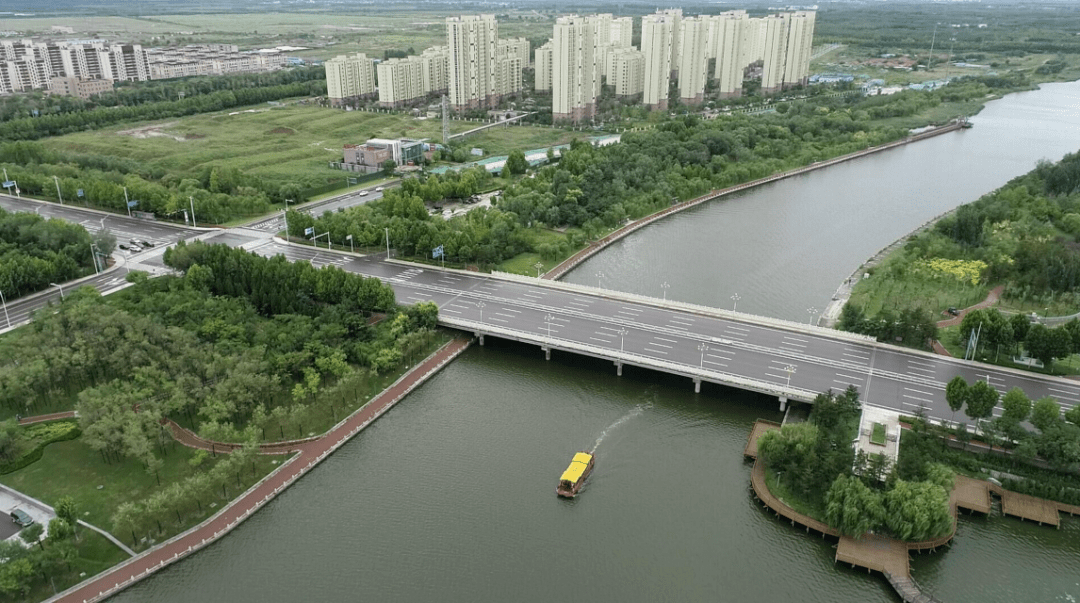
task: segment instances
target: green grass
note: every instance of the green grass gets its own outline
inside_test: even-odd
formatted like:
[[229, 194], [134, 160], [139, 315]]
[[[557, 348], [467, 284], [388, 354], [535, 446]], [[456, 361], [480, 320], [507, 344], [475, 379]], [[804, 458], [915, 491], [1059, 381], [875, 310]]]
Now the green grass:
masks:
[[[88, 154], [119, 156], [139, 160], [181, 177], [192, 177], [209, 167], [235, 167], [247, 174], [277, 183], [298, 182], [310, 187], [345, 178], [348, 173], [329, 167], [328, 162], [341, 161], [343, 144], [361, 142], [374, 137], [394, 138], [403, 137], [441, 139], [440, 119], [419, 119], [400, 113], [351, 112], [294, 103], [279, 107], [261, 105], [245, 109], [197, 115], [167, 121], [132, 123], [97, 131], [76, 133], [47, 139], [42, 143], [53, 148]], [[517, 148], [525, 150], [569, 142], [576, 134], [564, 130], [529, 126], [495, 128], [471, 135], [466, 140], [466, 145], [483, 148], [488, 154], [506, 154]], [[461, 132], [483, 124], [455, 120], [451, 122], [451, 132]]]
[[886, 442], [886, 429], [884, 424], [875, 422], [873, 425], [872, 433], [870, 437], [870, 442], [875, 445], [884, 446]]
[[796, 511], [802, 514], [822, 522], [826, 523], [824, 519], [825, 513], [822, 507], [811, 502], [802, 499], [791, 492], [780, 482], [777, 474], [766, 466], [766, 484], [772, 494], [778, 499], [789, 506]]
[[[526, 252], [505, 260], [493, 268], [498, 271], [529, 276], [536, 276], [537, 270], [535, 266], [538, 262], [542, 264], [540, 271], [541, 275], [553, 268], [579, 250], [568, 247], [566, 253], [561, 253], [552, 259], [547, 259], [534, 252]], [[535, 246], [545, 243], [557, 245], [567, 239], [567, 234], [544, 228], [533, 227], [527, 231], [530, 238]]]
[[[41, 460], [13, 473], [0, 477], [0, 482], [51, 505], [64, 495], [75, 498], [83, 514], [82, 519], [105, 530], [111, 530], [113, 512], [122, 502], [142, 500], [159, 489], [155, 475], [147, 473], [142, 463], [129, 458], [107, 464], [100, 454], [80, 439], [52, 444], [45, 448]], [[188, 462], [196, 452], [192, 449], [171, 442], [166, 445], [168, 456], [158, 454], [164, 463], [160, 472], [161, 484], [165, 486], [193, 474], [196, 470]], [[276, 466], [270, 463], [271, 457], [262, 457], [256, 463], [256, 480]], [[192, 517], [188, 523], [193, 524], [203, 518]], [[228, 491], [234, 496], [237, 492], [234, 486]], [[243, 476], [250, 483], [250, 473]], [[200, 468], [206, 470], [208, 463]], [[279, 462], [285, 457], [276, 457]]]
[[948, 307], [965, 308], [985, 300], [991, 286], [983, 284], [974, 285], [947, 278], [928, 279], [924, 274], [904, 274], [908, 271], [896, 269], [909, 260], [900, 248], [887, 256], [883, 263], [871, 270], [871, 276], [857, 283], [849, 301], [858, 306], [869, 316], [875, 315], [883, 310], [898, 311], [908, 307], [915, 307], [929, 312], [938, 318]]

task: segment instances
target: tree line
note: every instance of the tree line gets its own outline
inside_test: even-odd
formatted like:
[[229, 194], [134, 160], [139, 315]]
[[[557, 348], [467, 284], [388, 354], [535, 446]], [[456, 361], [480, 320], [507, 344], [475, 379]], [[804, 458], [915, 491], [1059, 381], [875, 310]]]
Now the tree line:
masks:
[[91, 245], [97, 243], [100, 255], [98, 261], [111, 252], [114, 242], [109, 235], [92, 237], [82, 226], [58, 219], [47, 219], [34, 213], [10, 212], [0, 208], [0, 291], [9, 300], [49, 287], [50, 283], [70, 281], [94, 272], [94, 262]]
[[80, 553], [79, 546], [81, 538], [78, 532], [79, 506], [72, 497], [61, 497], [54, 506], [57, 516], [48, 523], [48, 536], [43, 538], [45, 530], [43, 524], [35, 523], [19, 531], [19, 543], [14, 539], [0, 541], [0, 592], [11, 600], [29, 595], [35, 588], [44, 589], [50, 582], [54, 587], [58, 578], [61, 584], [78, 582], [81, 578], [74, 576], [74, 562]]

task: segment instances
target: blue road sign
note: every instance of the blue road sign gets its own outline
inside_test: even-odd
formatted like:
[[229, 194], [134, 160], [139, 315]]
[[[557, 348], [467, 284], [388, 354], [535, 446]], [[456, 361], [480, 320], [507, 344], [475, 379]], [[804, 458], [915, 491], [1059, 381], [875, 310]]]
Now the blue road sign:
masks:
[[441, 245], [433, 249], [432, 254], [432, 258], [437, 258], [444, 257], [444, 249], [442, 245]]
[[77, 190], [77, 196], [79, 197], [83, 197], [84, 195], [84, 189], [81, 189], [81, 188]]
[[128, 208], [135, 207], [138, 203], [138, 201], [136, 200], [132, 200], [127, 202], [127, 206]]
[[314, 234], [314, 227], [307, 227], [304, 232], [305, 236], [312, 235]]
[[16, 185], [15, 181], [11, 181], [9, 180], [3, 182], [2, 185], [5, 188], [10, 188]]

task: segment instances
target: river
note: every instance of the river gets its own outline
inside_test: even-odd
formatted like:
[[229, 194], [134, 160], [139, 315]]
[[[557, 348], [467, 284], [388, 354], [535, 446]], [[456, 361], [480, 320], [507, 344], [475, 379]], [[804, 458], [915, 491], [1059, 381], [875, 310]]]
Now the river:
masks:
[[[834, 565], [832, 543], [811, 537], [758, 508], [749, 491], [749, 467], [740, 456], [754, 418], [779, 419], [774, 400], [706, 384], [698, 396], [686, 380], [627, 368], [620, 379], [608, 363], [557, 353], [546, 363], [540, 350], [489, 338], [487, 347], [474, 347], [220, 542], [114, 597], [119, 602], [294, 601], [547, 601], [555, 597], [592, 601], [891, 602], [897, 599], [883, 579]], [[1080, 145], [1080, 83], [1050, 85], [990, 103], [969, 131], [946, 135], [756, 190], [671, 217], [611, 247], [571, 274], [567, 280], [595, 285], [595, 273], [604, 272], [603, 286], [659, 296], [665, 280], [671, 298], [717, 306], [739, 292], [739, 309], [804, 321], [811, 304], [823, 309], [837, 284], [868, 256], [932, 216], [974, 198], [1029, 170], [1039, 158], [1056, 159]], [[926, 590], [948, 603], [1076, 600], [1080, 593], [1080, 520], [1066, 518], [1060, 531], [999, 517], [961, 519], [957, 542], [946, 551], [913, 559], [914, 576]], [[598, 442], [596, 468], [578, 500], [556, 498], [554, 484], [575, 450], [589, 450]]]

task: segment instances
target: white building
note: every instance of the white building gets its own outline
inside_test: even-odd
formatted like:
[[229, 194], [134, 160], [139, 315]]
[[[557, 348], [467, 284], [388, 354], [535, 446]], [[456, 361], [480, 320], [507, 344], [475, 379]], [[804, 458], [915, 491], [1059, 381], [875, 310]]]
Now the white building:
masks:
[[609, 59], [610, 63], [608, 84], [614, 86], [616, 95], [623, 100], [634, 100], [640, 98], [644, 90], [645, 58], [644, 54], [633, 47], [627, 48], [612, 48], [609, 52]]
[[679, 87], [681, 103], [688, 105], [699, 105], [703, 102], [706, 79], [707, 62], [706, 51], [710, 19], [706, 17], [690, 17], [682, 20], [681, 44], [682, 48], [679, 57]]
[[613, 19], [611, 23], [610, 38], [611, 46], [621, 48], [628, 48], [632, 46], [633, 21], [633, 17], [621, 17]]
[[340, 55], [325, 62], [328, 95], [331, 105], [338, 106], [359, 98], [373, 95], [376, 91], [374, 62], [363, 53], [357, 53], [353, 55]]
[[712, 20], [713, 27], [713, 54], [716, 60], [713, 77], [717, 80], [721, 98], [741, 97], [744, 71], [747, 64], [748, 25], [750, 21], [745, 11], [729, 11], [717, 16]]
[[522, 70], [528, 61], [528, 44], [506, 43], [500, 45], [498, 38], [498, 23], [493, 15], [474, 15], [447, 18], [447, 43], [449, 54], [449, 101], [455, 110], [485, 107], [494, 108], [502, 97], [520, 92], [522, 86]]
[[549, 41], [535, 50], [535, 83], [534, 87], [537, 92], [552, 92], [552, 81], [553, 67], [552, 63], [553, 47], [553, 40]]
[[675, 16], [666, 14], [651, 14], [642, 18], [642, 52], [645, 58], [644, 75], [643, 103], [652, 109], [666, 110], [668, 106], [668, 95], [672, 70], [671, 66], [673, 35]]
[[396, 58], [383, 61], [376, 66], [378, 81], [378, 93], [379, 103], [385, 107], [398, 108], [415, 101], [425, 98], [429, 91], [425, 84], [423, 73], [423, 63], [420, 57], [412, 56], [404, 59]]
[[793, 13], [780, 13], [767, 16], [762, 20], [764, 27], [764, 40], [762, 74], [762, 94], [772, 94], [793, 86], [806, 84], [809, 73], [809, 65], [816, 12], [810, 11], [798, 11]]
[[600, 54], [598, 50], [600, 24], [602, 20], [597, 16], [572, 16], [558, 17], [555, 23], [552, 44], [552, 108], [554, 120], [570, 120], [576, 123], [594, 117], [596, 109], [596, 100], [600, 91], [601, 73]]

